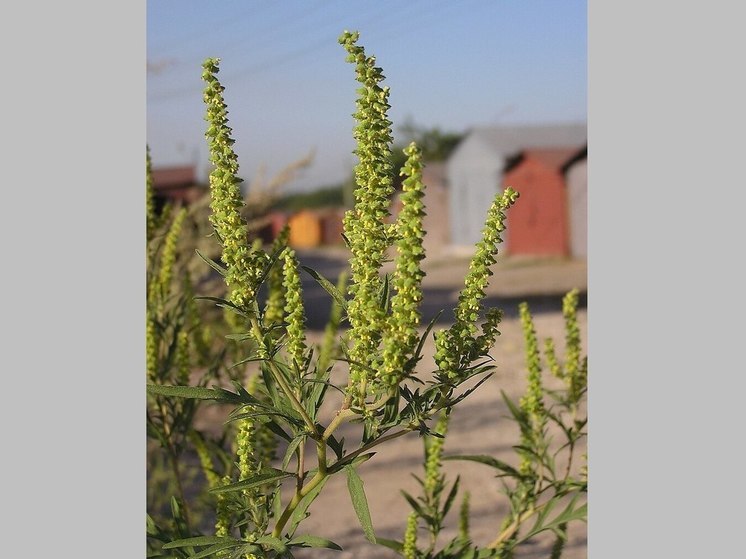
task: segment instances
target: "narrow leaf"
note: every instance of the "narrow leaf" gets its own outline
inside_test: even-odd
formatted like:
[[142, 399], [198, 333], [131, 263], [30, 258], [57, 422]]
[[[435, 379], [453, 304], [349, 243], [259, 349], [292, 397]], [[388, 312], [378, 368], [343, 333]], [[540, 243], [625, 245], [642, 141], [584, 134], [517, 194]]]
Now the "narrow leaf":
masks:
[[446, 499], [443, 509], [442, 514], [444, 518], [448, 513], [458, 492], [458, 488], [460, 480], [460, 476], [457, 476], [455, 481]]
[[263, 545], [281, 553], [284, 553], [286, 550], [286, 545], [278, 538], [274, 537], [270, 535], [265, 535], [256, 539], [253, 543], [259, 545]]
[[230, 542], [233, 543], [244, 543], [232, 538], [213, 536], [201, 536], [197, 537], [193, 537], [174, 541], [167, 543], [162, 546], [163, 549], [171, 549], [183, 547], [205, 546], [208, 545], [221, 544]]
[[286, 468], [290, 461], [297, 448], [301, 443], [301, 442], [305, 442], [306, 436], [305, 434], [296, 437], [288, 444], [282, 464], [283, 471]]
[[346, 312], [349, 305], [348, 304], [345, 298], [331, 282], [322, 276], [316, 271], [309, 267], [302, 265], [301, 267], [315, 279], [335, 300]]
[[148, 384], [147, 389], [149, 394], [175, 397], [217, 401], [235, 403], [243, 403], [240, 397], [228, 391], [211, 389], [202, 387], [154, 385]]
[[223, 277], [227, 277], [227, 269], [222, 266], [210, 258], [201, 253], [199, 250], [195, 250], [195, 251], [199, 257], [215, 270]]
[[201, 552], [189, 556], [188, 559], [200, 559], [214, 555], [218, 552], [227, 549], [234, 547], [237, 547], [243, 544], [243, 542], [237, 541], [232, 541], [221, 544], [217, 544], [210, 547], [206, 549]]
[[347, 477], [347, 483], [353, 506], [363, 529], [366, 538], [372, 543], [376, 544], [376, 539], [365, 494], [362, 480], [353, 467], [348, 465], [344, 467]]
[[299, 524], [308, 516], [307, 511], [312, 502], [314, 501], [321, 491], [329, 478], [330, 477], [326, 477], [321, 480], [322, 481], [301, 499], [296, 508], [291, 515], [287, 532], [288, 536], [292, 537]]
[[393, 550], [396, 552], [401, 554], [403, 550], [403, 543], [398, 541], [377, 537], [377, 543]]
[[271, 483], [285, 478], [295, 476], [294, 473], [273, 469], [268, 469], [250, 478], [224, 486], [217, 487], [210, 490], [213, 493], [222, 493], [242, 490]]
[[492, 467], [514, 477], [519, 478], [523, 477], [516, 469], [504, 462], [490, 456], [484, 455], [454, 455], [452, 456], [444, 456], [442, 460], [466, 460], [481, 463]]
[[327, 539], [310, 535], [301, 535], [294, 538], [287, 542], [287, 546], [310, 547], [325, 548], [340, 551], [343, 549], [337, 544]]

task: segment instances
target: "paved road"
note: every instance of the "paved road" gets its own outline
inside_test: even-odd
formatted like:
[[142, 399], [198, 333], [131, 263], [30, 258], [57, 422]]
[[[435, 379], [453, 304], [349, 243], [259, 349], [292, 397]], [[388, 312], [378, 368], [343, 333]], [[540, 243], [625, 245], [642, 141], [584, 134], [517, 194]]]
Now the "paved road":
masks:
[[[585, 308], [587, 287], [587, 266], [585, 261], [552, 258], [536, 259], [498, 256], [498, 262], [491, 268], [494, 274], [486, 291], [485, 305], [501, 308], [507, 316], [516, 316], [519, 302], [527, 301], [535, 313], [560, 310], [562, 296], [575, 287], [581, 291], [580, 306]], [[451, 311], [456, 302], [469, 266], [469, 257], [441, 255], [427, 258], [422, 262], [426, 275], [423, 281], [424, 299], [422, 308], [423, 322], [427, 323], [442, 310], [440, 322], [447, 323], [452, 319]], [[335, 284], [340, 272], [347, 269], [349, 254], [342, 246], [317, 249], [296, 251], [301, 264], [312, 268]], [[322, 329], [327, 319], [331, 301], [330, 297], [309, 274], [302, 272], [304, 297], [307, 302], [308, 326], [313, 329]], [[393, 269], [393, 263], [387, 263], [384, 272]]]

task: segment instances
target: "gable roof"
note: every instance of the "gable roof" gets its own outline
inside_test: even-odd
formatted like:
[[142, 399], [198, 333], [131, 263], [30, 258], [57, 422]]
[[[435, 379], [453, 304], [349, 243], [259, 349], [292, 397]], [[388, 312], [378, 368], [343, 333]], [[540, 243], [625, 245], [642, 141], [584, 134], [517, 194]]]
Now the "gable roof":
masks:
[[587, 127], [585, 123], [571, 123], [569, 124], [534, 125], [482, 127], [472, 129], [471, 135], [478, 139], [492, 150], [500, 154], [514, 154], [530, 149], [561, 147], [565, 148], [572, 147], [574, 152], [587, 141]]
[[194, 165], [179, 166], [155, 168], [151, 171], [153, 186], [154, 190], [164, 190], [194, 185], [196, 182], [196, 169]]
[[587, 159], [587, 144], [567, 161], [564, 164], [561, 169], [563, 174], [567, 173], [570, 168], [576, 163], [583, 160]]
[[528, 158], [534, 159], [538, 161], [548, 168], [558, 170], [562, 175], [568, 161], [578, 153], [577, 147], [561, 147], [559, 148], [550, 148], [528, 149], [521, 152], [513, 157], [508, 158], [503, 172], [506, 173], [519, 165], [524, 160]]

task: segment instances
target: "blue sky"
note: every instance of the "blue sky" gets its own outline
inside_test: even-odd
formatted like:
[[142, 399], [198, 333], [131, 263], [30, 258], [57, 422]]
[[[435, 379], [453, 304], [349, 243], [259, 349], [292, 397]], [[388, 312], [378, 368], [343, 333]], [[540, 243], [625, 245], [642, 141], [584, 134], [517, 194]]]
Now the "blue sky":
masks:
[[360, 31], [360, 43], [369, 55], [375, 55], [390, 88], [390, 112], [395, 140], [400, 136], [398, 127], [406, 122], [460, 133], [471, 127], [503, 123], [586, 122], [587, 97], [587, 3], [575, 0], [467, 0], [461, 1], [427, 0], [362, 2], [346, 0], [262, 1], [147, 0], [147, 140], [154, 166], [197, 162], [202, 175], [208, 171], [200, 63], [207, 57], [221, 58], [219, 78], [224, 87], [241, 175], [249, 181], [263, 168], [269, 177], [286, 165], [314, 151], [313, 163], [286, 190], [308, 190], [338, 182], [348, 177], [355, 162], [352, 133], [357, 81], [337, 38], [344, 29]]

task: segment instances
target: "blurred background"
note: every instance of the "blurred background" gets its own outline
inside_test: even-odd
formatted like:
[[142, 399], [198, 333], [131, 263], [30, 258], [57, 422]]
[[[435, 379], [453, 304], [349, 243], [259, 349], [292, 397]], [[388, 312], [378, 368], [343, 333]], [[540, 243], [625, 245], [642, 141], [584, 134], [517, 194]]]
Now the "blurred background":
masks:
[[[500, 337], [493, 351], [498, 373], [453, 414], [446, 451], [487, 453], [509, 462], [517, 431], [503, 421], [508, 411], [499, 398], [500, 390], [517, 399], [525, 389], [524, 336], [517, 314], [520, 302], [528, 301], [541, 336], [563, 341], [562, 295], [575, 288], [580, 294], [579, 329], [586, 337], [587, 240], [586, 1], [363, 1], [212, 2], [151, 0], [147, 3], [147, 134], [156, 204], [190, 207], [184, 255], [197, 249], [218, 261], [219, 246], [208, 234], [208, 161], [202, 93], [202, 62], [209, 57], [220, 58], [220, 73], [247, 203], [243, 213], [252, 235], [268, 245], [286, 228], [300, 261], [333, 282], [349, 269], [349, 253], [342, 239], [342, 217], [354, 201], [356, 71], [337, 39], [344, 30], [360, 31], [359, 43], [383, 70], [391, 95], [393, 194], [390, 201], [391, 220], [398, 214], [402, 149], [414, 139], [423, 150], [426, 217], [422, 325], [435, 318], [438, 328], [448, 326], [489, 206], [498, 192], [511, 185], [521, 196], [508, 213], [508, 226], [483, 304], [504, 310]], [[422, 451], [421, 442], [414, 437], [396, 440], [360, 471], [367, 483], [372, 518], [378, 535], [397, 539], [410, 511], [399, 489], [411, 491]], [[305, 529], [331, 538], [346, 549], [340, 554], [315, 552], [307, 557], [395, 557], [361, 538], [343, 481], [333, 479], [313, 507]], [[445, 467], [451, 476], [463, 475], [463, 487], [473, 493], [474, 516], [473, 541], [484, 543], [494, 537], [495, 521], [507, 513], [497, 478], [480, 466], [451, 462]], [[332, 311], [330, 295], [308, 274], [301, 275], [309, 343], [320, 344]], [[190, 270], [200, 293], [219, 295], [224, 282], [196, 257]], [[197, 427], [220, 438], [225, 410], [207, 406], [194, 416]], [[150, 511], [163, 508], [158, 487], [168, 479], [156, 462], [150, 463]], [[571, 530], [566, 559], [585, 558], [586, 534], [582, 525]], [[547, 556], [551, 540], [541, 540], [515, 557]], [[423, 346], [423, 372], [431, 364], [434, 344], [429, 336]], [[344, 384], [344, 367], [336, 365], [334, 380]]]
[[354, 71], [337, 39], [344, 29], [360, 31], [360, 43], [383, 69], [390, 94], [395, 169], [404, 161], [400, 149], [414, 138], [423, 148], [425, 155], [430, 254], [447, 248], [467, 253], [479, 237], [485, 212], [495, 192], [508, 182], [524, 196], [512, 215], [511, 233], [505, 252], [515, 255], [585, 258], [586, 214], [585, 184], [587, 77], [586, 1], [464, 1], [416, 0], [406, 3], [390, 1], [218, 2], [155, 0], [147, 2], [147, 138], [159, 198], [193, 200], [205, 191], [209, 167], [204, 131], [201, 65], [206, 57], [220, 57], [220, 74], [246, 194], [272, 193], [271, 214], [262, 233], [269, 241], [284, 224], [294, 220], [292, 244], [297, 248], [340, 244], [340, 212], [352, 204], [353, 135], [356, 87]]

